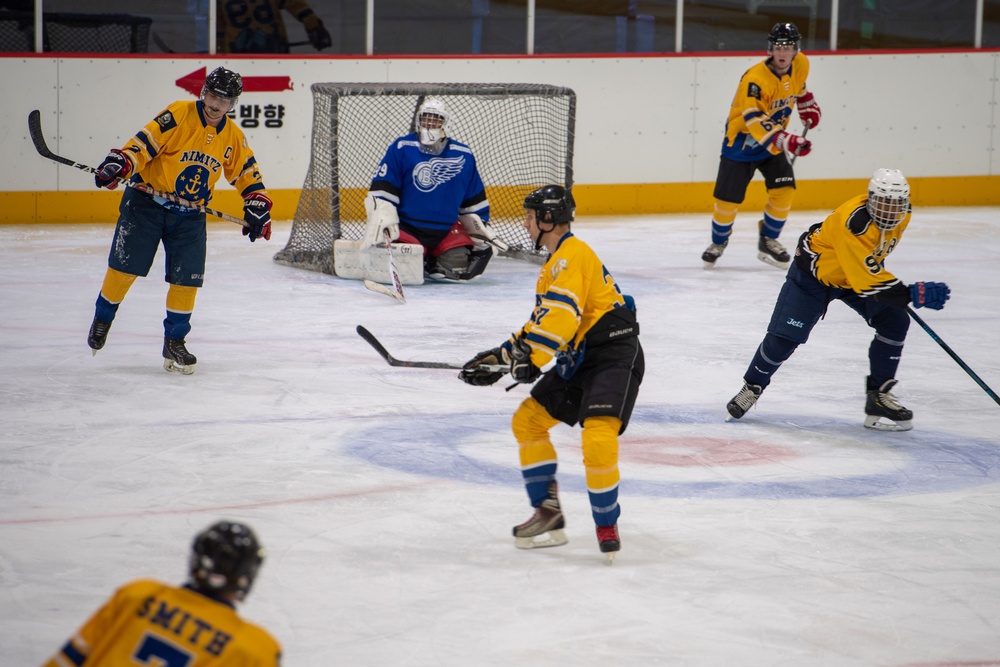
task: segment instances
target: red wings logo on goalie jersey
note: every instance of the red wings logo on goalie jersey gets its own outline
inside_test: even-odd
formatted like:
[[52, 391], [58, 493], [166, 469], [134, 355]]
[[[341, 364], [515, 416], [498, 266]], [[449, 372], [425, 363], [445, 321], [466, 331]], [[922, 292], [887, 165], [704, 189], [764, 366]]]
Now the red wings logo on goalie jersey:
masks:
[[429, 192], [433, 190], [439, 185], [450, 180], [462, 172], [465, 162], [464, 156], [448, 158], [435, 158], [419, 164], [414, 167], [412, 176], [415, 187], [424, 192]]

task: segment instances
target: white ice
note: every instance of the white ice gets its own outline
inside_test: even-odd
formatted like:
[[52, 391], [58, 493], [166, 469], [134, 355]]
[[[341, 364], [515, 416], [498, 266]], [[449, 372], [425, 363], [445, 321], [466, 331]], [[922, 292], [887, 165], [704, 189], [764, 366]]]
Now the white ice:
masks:
[[[43, 663], [120, 584], [141, 576], [182, 583], [193, 533], [221, 517], [246, 521], [257, 530], [269, 554], [242, 614], [268, 628], [282, 642], [287, 666], [368, 665], [738, 665], [937, 666], [1000, 665], [1000, 407], [927, 333], [912, 324], [894, 392], [915, 414], [913, 431], [882, 434], [862, 428], [869, 327], [837, 301], [745, 419], [726, 423], [724, 408], [762, 336], [784, 273], [756, 260], [756, 218], [749, 210], [738, 217], [733, 240], [715, 271], [703, 271], [700, 254], [710, 239], [705, 215], [583, 219], [574, 226], [638, 303], [648, 369], [632, 424], [621, 440], [621, 552], [611, 567], [599, 553], [583, 481], [578, 428], [555, 428], [569, 545], [536, 551], [515, 550], [509, 529], [530, 515], [508, 423], [527, 388], [469, 388], [452, 371], [391, 368], [354, 332], [363, 323], [400, 359], [459, 362], [500, 342], [529, 316], [538, 266], [499, 258], [477, 284], [409, 287], [406, 306], [364, 289], [361, 283], [277, 265], [271, 258], [288, 237], [289, 224], [277, 225], [273, 241], [250, 244], [232, 224], [210, 224], [207, 285], [200, 291], [188, 345], [200, 359], [194, 376], [166, 373], [160, 355], [165, 292], [160, 254], [149, 278], [137, 281], [120, 310], [104, 350], [93, 357], [85, 341], [106, 264], [111, 225], [0, 226], [0, 663], [13, 666]], [[953, 290], [945, 310], [917, 312], [992, 389], [1000, 389], [1000, 210], [961, 208], [919, 210], [886, 267], [906, 281], [946, 281]], [[789, 246], [822, 212], [794, 212], [782, 237]]]

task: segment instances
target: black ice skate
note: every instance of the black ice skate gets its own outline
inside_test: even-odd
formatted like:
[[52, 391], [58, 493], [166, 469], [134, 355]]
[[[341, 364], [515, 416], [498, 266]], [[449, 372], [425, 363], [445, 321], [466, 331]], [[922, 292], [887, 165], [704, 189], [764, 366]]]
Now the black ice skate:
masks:
[[177, 339], [165, 338], [162, 353], [164, 360], [163, 366], [165, 370], [172, 372], [177, 372], [187, 375], [193, 374], [198, 359], [186, 349], [184, 338]]
[[[865, 409], [866, 415], [864, 426], [871, 429], [886, 431], [906, 431], [912, 429], [912, 411], [902, 406], [890, 391], [897, 384], [897, 380], [891, 378], [875, 389], [868, 389]], [[881, 421], [883, 418], [890, 421]]]
[[728, 239], [725, 243], [719, 244], [713, 243], [703, 252], [702, 257], [705, 269], [710, 269], [714, 267], [716, 260], [720, 258], [728, 245]]
[[516, 548], [529, 549], [564, 545], [568, 541], [564, 532], [565, 522], [557, 494], [557, 482], [550, 482], [548, 486], [548, 496], [539, 506], [535, 508], [535, 512], [529, 520], [513, 528], [513, 534]]
[[745, 382], [743, 387], [729, 402], [726, 407], [728, 412], [732, 418], [738, 419], [745, 415], [747, 411], [755, 405], [763, 390], [761, 386], [757, 385], [752, 385]]
[[787, 268], [791, 258], [783, 245], [775, 239], [767, 237], [763, 234], [763, 220], [759, 220], [759, 227], [760, 233], [758, 245], [758, 259], [773, 266], [780, 268]]
[[100, 320], [95, 316], [88, 335], [88, 344], [92, 351], [92, 355], [96, 355], [97, 351], [102, 349], [106, 343], [107, 338], [111, 324], [110, 322], [104, 322]]
[[618, 531], [617, 526], [597, 526], [596, 530], [599, 547], [601, 552], [607, 554], [609, 562], [613, 561], [615, 554], [621, 549], [621, 542]]

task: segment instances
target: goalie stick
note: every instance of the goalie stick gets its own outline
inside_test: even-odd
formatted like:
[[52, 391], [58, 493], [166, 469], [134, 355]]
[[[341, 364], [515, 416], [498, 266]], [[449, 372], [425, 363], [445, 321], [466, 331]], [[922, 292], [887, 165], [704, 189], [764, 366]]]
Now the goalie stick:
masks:
[[[47, 146], [41, 126], [39, 109], [29, 112], [28, 121], [29, 132], [35, 148], [39, 155], [58, 163], [76, 168], [86, 172], [97, 174], [98, 169], [55, 154]], [[244, 220], [224, 212], [215, 210], [180, 197], [174, 194], [153, 189], [147, 185], [116, 177], [118, 183], [167, 200], [184, 207], [195, 209], [218, 218], [247, 227], [248, 223]]]
[[927, 332], [930, 337], [942, 347], [945, 351], [994, 401], [1000, 404], [1000, 398], [953, 350], [928, 326], [924, 320], [920, 317], [907, 305], [906, 309], [910, 316]]
[[[356, 329], [358, 334], [372, 346], [387, 362], [390, 366], [399, 367], [440, 369], [461, 370], [465, 367], [460, 364], [454, 364], [443, 362], [411, 361], [396, 359], [386, 349], [365, 327], [358, 325]], [[488, 365], [484, 364], [477, 367], [490, 372], [499, 372], [506, 373], [510, 369], [505, 365]]]
[[364, 279], [364, 284], [366, 288], [372, 291], [390, 296], [394, 298], [402, 304], [406, 303], [400, 278], [395, 263], [391, 247], [392, 240], [389, 232], [386, 228], [383, 232], [386, 245], [386, 250], [388, 254], [389, 268], [392, 281], [392, 286], [387, 286], [369, 279]]

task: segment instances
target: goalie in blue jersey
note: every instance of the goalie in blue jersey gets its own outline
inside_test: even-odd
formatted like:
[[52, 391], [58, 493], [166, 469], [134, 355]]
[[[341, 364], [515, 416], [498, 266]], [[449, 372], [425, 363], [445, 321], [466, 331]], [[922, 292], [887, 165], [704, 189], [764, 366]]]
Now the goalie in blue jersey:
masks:
[[361, 244], [362, 252], [383, 244], [386, 230], [392, 241], [422, 245], [425, 275], [430, 279], [451, 282], [468, 281], [482, 274], [493, 254], [493, 246], [504, 247], [488, 224], [490, 208], [475, 157], [470, 147], [448, 136], [453, 114], [441, 99], [428, 98], [419, 105], [414, 122], [415, 131], [394, 140], [389, 146], [373, 177], [366, 203], [368, 214], [365, 234]]

